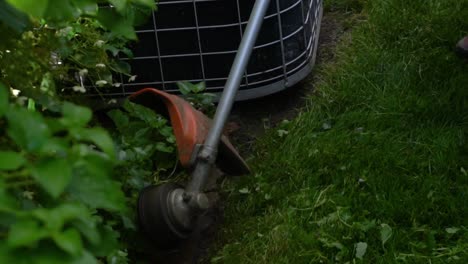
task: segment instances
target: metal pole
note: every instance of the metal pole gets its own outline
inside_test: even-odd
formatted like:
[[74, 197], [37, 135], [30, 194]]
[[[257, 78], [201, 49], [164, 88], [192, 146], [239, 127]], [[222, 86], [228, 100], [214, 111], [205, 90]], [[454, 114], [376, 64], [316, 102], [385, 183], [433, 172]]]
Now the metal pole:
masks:
[[263, 21], [270, 2], [270, 0], [256, 0], [245, 31], [227, 81], [218, 105], [214, 118], [212, 126], [198, 156], [194, 170], [192, 174], [192, 179], [186, 190], [190, 193], [196, 193], [201, 191], [205, 184], [210, 172], [212, 166], [216, 159], [218, 147], [222, 132], [229, 115], [244, 72], [246, 68]]

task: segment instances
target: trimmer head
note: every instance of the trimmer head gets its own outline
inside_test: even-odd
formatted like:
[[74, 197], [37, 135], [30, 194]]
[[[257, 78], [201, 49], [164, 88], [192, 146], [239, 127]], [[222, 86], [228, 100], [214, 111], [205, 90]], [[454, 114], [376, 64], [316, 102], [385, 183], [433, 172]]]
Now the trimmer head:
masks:
[[[181, 98], [152, 88], [143, 89], [132, 96], [131, 100], [156, 110], [164, 102], [166, 112], [170, 118], [176, 138], [181, 163], [186, 167], [194, 167], [191, 174], [192, 178], [184, 190], [172, 184], [167, 184], [156, 187], [151, 187], [142, 193], [139, 200], [139, 210], [140, 224], [144, 232], [157, 241], [171, 241], [183, 239], [192, 230], [198, 216], [209, 208], [210, 203], [204, 191], [214, 164], [228, 174], [242, 174], [250, 172], [246, 164], [226, 138], [222, 136], [222, 130], [228, 118], [236, 92], [241, 82], [242, 76], [245, 71], [247, 64], [269, 4], [270, 0], [256, 0], [250, 17], [217, 109], [213, 123], [205, 116]], [[201, 151], [196, 147], [201, 145]]]
[[[159, 248], [171, 248], [189, 236], [194, 228], [197, 214], [184, 199], [184, 188], [175, 184], [170, 183], [157, 186], [149, 186], [140, 193], [138, 204], [138, 215], [140, 227], [144, 235], [152, 240]], [[141, 104], [154, 110], [160, 114], [169, 117], [175, 134], [180, 163], [187, 168], [192, 168], [198, 150], [197, 146], [203, 145], [211, 125], [211, 120], [180, 97], [148, 87], [136, 93], [130, 97], [131, 101]], [[250, 169], [226, 137], [222, 136], [220, 143], [216, 164], [223, 172], [232, 175], [239, 175], [248, 173]], [[205, 194], [199, 194], [194, 200], [197, 208], [208, 207]]]

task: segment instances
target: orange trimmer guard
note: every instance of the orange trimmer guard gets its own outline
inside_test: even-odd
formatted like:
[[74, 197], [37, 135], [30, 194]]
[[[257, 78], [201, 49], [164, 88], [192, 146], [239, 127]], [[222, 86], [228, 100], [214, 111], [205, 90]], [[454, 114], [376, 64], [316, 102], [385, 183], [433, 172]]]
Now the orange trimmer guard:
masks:
[[[130, 96], [130, 100], [135, 103], [141, 104], [158, 112], [158, 113], [169, 117], [175, 135], [179, 158], [182, 165], [187, 168], [191, 168], [194, 164], [196, 147], [204, 143], [212, 122], [209, 118], [199, 111], [193, 108], [192, 105], [180, 97], [152, 88], [146, 88], [137, 92]], [[249, 169], [246, 163], [238, 153], [225, 135], [223, 135], [220, 142], [216, 162], [217, 167], [227, 174], [232, 175], [241, 175], [249, 173]]]

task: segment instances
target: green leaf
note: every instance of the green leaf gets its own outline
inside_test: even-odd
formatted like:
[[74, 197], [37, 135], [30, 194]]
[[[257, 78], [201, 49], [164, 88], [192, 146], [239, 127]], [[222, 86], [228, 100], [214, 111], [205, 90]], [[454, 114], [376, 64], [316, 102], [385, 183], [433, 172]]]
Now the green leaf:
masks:
[[127, 252], [120, 250], [115, 250], [110, 254], [106, 257], [106, 259], [107, 263], [120, 264], [125, 264], [129, 263], [128, 254]]
[[96, 256], [100, 257], [104, 257], [109, 255], [119, 247], [119, 243], [118, 238], [119, 238], [119, 234], [117, 231], [113, 230], [111, 226], [106, 225], [101, 227], [99, 230], [99, 234], [102, 239], [100, 243], [91, 248], [92, 253]]
[[87, 174], [75, 179], [77, 180], [72, 181], [73, 186], [68, 190], [73, 198], [87, 205], [91, 208], [97, 208], [106, 209], [112, 211], [123, 211], [125, 208], [125, 197], [121, 189], [121, 185], [117, 182], [109, 179], [96, 179], [91, 175]]
[[453, 227], [449, 227], [451, 228], [446, 228], [445, 231], [449, 234], [453, 234], [457, 233], [460, 229], [461, 228]]
[[45, 228], [56, 232], [62, 229], [65, 224], [71, 221], [79, 219], [84, 220], [88, 220], [87, 218], [90, 214], [88, 210], [84, 205], [67, 203], [51, 209], [39, 208], [32, 211], [32, 215], [44, 223]]
[[3, 0], [1, 0], [0, 3], [0, 21], [5, 25], [11, 29], [12, 29], [14, 33], [20, 33], [24, 31], [30, 24], [29, 17], [24, 13], [19, 11]]
[[[131, 216], [129, 215], [122, 214], [121, 217], [122, 222], [123, 226], [125, 229], [129, 229], [134, 231], [138, 230], [137, 229], [135, 222]], [[144, 187], [140, 189], [142, 189], [145, 187], [143, 186]]]
[[185, 82], [177, 82], [177, 86], [178, 86], [180, 92], [184, 95], [190, 94], [192, 91], [193, 84], [183, 81]]
[[159, 128], [167, 123], [167, 120], [160, 115], [156, 113], [153, 109], [148, 108], [142, 105], [133, 103], [128, 100], [124, 102], [123, 106], [126, 111], [128, 111], [129, 115], [145, 122], [148, 126], [156, 128]]
[[129, 122], [129, 117], [123, 112], [120, 110], [116, 109], [108, 112], [107, 115], [110, 117], [120, 133], [124, 133], [127, 130]]
[[216, 97], [216, 95], [211, 93], [205, 93], [201, 95], [203, 96], [201, 102], [201, 103], [206, 106], [210, 105], [211, 106], [213, 104], [214, 100]]
[[52, 138], [47, 141], [46, 142], [42, 148], [40, 154], [48, 155], [49, 156], [53, 155], [58, 156], [66, 156], [69, 149], [69, 142], [64, 138], [60, 138], [56, 137], [58, 138]]
[[[67, 128], [64, 124], [63, 120], [58, 118], [48, 118], [46, 119], [45, 120], [46, 124], [51, 133], [52, 134], [56, 134], [60, 132], [64, 132], [68, 129]], [[60, 106], [59, 111], [62, 111], [63, 107], [64, 106]]]
[[360, 222], [355, 222], [354, 225], [360, 230], [364, 232], [367, 232], [377, 226], [375, 220], [365, 220]]
[[109, 177], [114, 167], [114, 160], [111, 160], [106, 154], [96, 150], [92, 149], [88, 146], [84, 145], [79, 145], [78, 148], [74, 145], [73, 152], [82, 152], [76, 157], [76, 161], [74, 165], [78, 168], [81, 167], [85, 167], [93, 173], [105, 177]]
[[91, 208], [99, 208], [114, 211], [122, 211], [126, 209], [126, 205], [124, 193], [121, 189], [121, 184], [110, 179], [108, 174], [105, 173], [100, 166], [99, 160], [94, 158], [89, 158], [92, 160], [81, 160], [80, 166], [76, 168], [71, 183], [68, 188], [71, 197], [76, 200], [87, 205]]
[[69, 228], [63, 232], [55, 233], [52, 237], [57, 246], [66, 252], [74, 256], [78, 256], [82, 254], [83, 252], [83, 246], [79, 232], [75, 229]]
[[135, 2], [150, 8], [150, 9], [154, 9], [156, 8], [155, 1], [153, 0], [135, 0]]
[[[111, 63], [110, 61], [109, 67], [114, 71], [120, 73], [126, 74], [130, 74], [131, 69], [130, 64], [124, 61], [112, 61]], [[118, 54], [114, 55], [115, 56]]]
[[78, 258], [69, 263], [71, 264], [96, 264], [101, 263], [89, 252], [85, 250], [82, 255]]
[[2, 117], [6, 112], [9, 106], [9, 93], [7, 87], [1, 83], [0, 84], [0, 117]]
[[387, 224], [381, 224], [380, 236], [381, 238], [382, 245], [384, 245], [392, 235], [392, 228]]
[[62, 111], [64, 117], [64, 121], [66, 125], [71, 126], [69, 125], [76, 126], [80, 126], [80, 127], [84, 126], [91, 120], [92, 116], [92, 112], [89, 108], [81, 106], [76, 105], [69, 102], [65, 102], [63, 106]]
[[133, 23], [132, 19], [124, 17], [115, 12], [115, 10], [102, 8], [99, 9], [97, 18], [100, 23], [106, 28], [110, 30], [115, 35], [124, 37], [131, 40], [136, 40], [137, 38], [135, 31], [133, 27]]
[[121, 12], [125, 9], [127, 2], [127, 0], [109, 0], [110, 3], [120, 12]]
[[97, 127], [95, 128], [79, 128], [70, 130], [73, 137], [78, 140], [87, 141], [91, 142], [97, 146], [113, 160], [116, 155], [113, 141], [107, 132], [107, 131], [102, 128]]
[[[16, 200], [12, 195], [11, 196], [7, 190], [7, 187], [5, 183], [3, 178], [0, 178], [0, 210], [3, 211], [7, 211], [14, 210], [16, 206]], [[6, 219], [8, 219], [4, 213], [0, 218], [0, 226], [1, 226], [5, 223], [2, 221], [9, 221]]]
[[37, 112], [28, 111], [27, 109], [17, 107], [13, 107], [7, 114], [8, 125], [7, 132], [8, 134], [15, 142], [17, 144], [24, 149], [32, 152], [40, 150], [40, 149], [50, 137], [50, 132], [42, 116]]
[[[18, 259], [9, 248], [6, 243], [5, 239], [4, 239], [0, 241], [0, 263], [14, 263], [18, 261]], [[0, 4], [1, 2], [1, 0], [0, 0]]]
[[55, 92], [55, 82], [53, 78], [52, 73], [48, 72], [43, 75], [42, 80], [40, 86], [40, 90], [45, 93], [50, 93]]
[[23, 166], [26, 161], [23, 156], [19, 153], [8, 151], [0, 151], [0, 170], [15, 170]]
[[106, 44], [104, 44], [103, 47], [105, 50], [111, 52], [111, 53], [114, 57], [118, 55], [121, 50], [118, 48], [112, 45]]
[[206, 89], [206, 85], [205, 82], [200, 82], [200, 83], [193, 85], [193, 87], [192, 91], [195, 93], [199, 93], [205, 90]]
[[126, 47], [123, 47], [120, 51], [125, 54], [128, 58], [134, 58], [134, 56], [133, 51]]
[[148, 20], [152, 15], [152, 14], [156, 8], [156, 1], [152, 0], [137, 0], [132, 3], [131, 8], [129, 8], [133, 14], [134, 19], [133, 20], [133, 25], [136, 27], [142, 26], [148, 22]]
[[49, 0], [5, 0], [9, 3], [14, 7], [21, 11], [26, 13], [36, 18], [42, 18], [49, 4]]
[[367, 243], [363, 242], [358, 242], [355, 246], [356, 253], [355, 255], [358, 259], [362, 259], [366, 252], [368, 247]]
[[240, 188], [239, 193], [243, 194], [247, 194], [250, 193], [250, 190], [246, 187], [241, 189]]
[[27, 109], [31, 111], [36, 111], [35, 101], [33, 99], [29, 98], [28, 101]]
[[[56, 0], [54, 1], [50, 1], [44, 14], [44, 19], [45, 17], [48, 21], [59, 22], [57, 23], [62, 23], [73, 20], [79, 16], [80, 14], [79, 10], [74, 7], [71, 3], [70, 0], [62, 0], [58, 1]], [[51, 81], [51, 86], [49, 87], [53, 87], [54, 85], [53, 81]], [[49, 79], [52, 80], [52, 78]]]
[[49, 235], [47, 230], [39, 226], [39, 224], [31, 219], [24, 219], [26, 220], [21, 220], [13, 224], [10, 229], [7, 240], [8, 245], [12, 248], [16, 248], [24, 246], [31, 246], [36, 244], [40, 240], [45, 238]]
[[82, 217], [86, 219], [82, 219], [73, 222], [73, 226], [80, 231], [81, 234], [86, 238], [89, 243], [93, 245], [97, 245], [101, 243], [101, 237], [97, 229], [97, 223], [96, 225], [97, 220], [102, 221], [100, 217], [96, 216], [88, 216], [86, 217]]
[[174, 152], [174, 148], [171, 146], [169, 146], [162, 142], [157, 142], [155, 146], [158, 151], [166, 153], [172, 153]]
[[73, 0], [73, 4], [80, 10], [82, 14], [89, 15], [93, 15], [91, 16], [97, 15], [98, 11], [98, 6], [95, 0]]
[[39, 161], [32, 169], [32, 175], [36, 181], [40, 184], [42, 188], [54, 198], [58, 198], [59, 195], [63, 192], [66, 187], [70, 182], [72, 176], [72, 172], [71, 167], [67, 160], [63, 159], [46, 158]]
[[53, 243], [49, 243], [48, 239], [47, 242], [32, 246], [31, 247], [18, 249], [14, 251], [10, 251], [14, 258], [14, 262], [3, 262], [1, 263], [36, 264], [58, 264], [71, 263], [75, 259], [77, 259], [62, 251], [57, 249], [57, 247]]

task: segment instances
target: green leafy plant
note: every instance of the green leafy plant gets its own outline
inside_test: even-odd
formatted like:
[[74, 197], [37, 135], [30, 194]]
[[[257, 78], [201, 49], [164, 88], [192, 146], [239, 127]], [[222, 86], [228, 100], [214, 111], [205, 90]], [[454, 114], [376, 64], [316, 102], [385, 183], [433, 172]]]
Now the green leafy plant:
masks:
[[124, 214], [128, 211], [120, 183], [112, 178], [112, 169], [116, 159], [114, 144], [104, 129], [88, 126], [92, 116], [89, 109], [69, 103], [62, 103], [59, 116], [47, 117], [36, 111], [32, 111], [17, 105], [8, 103], [10, 95], [5, 86], [0, 85], [0, 100], [2, 107], [0, 111], [0, 125], [5, 128], [0, 134], [0, 233], [4, 238], [0, 243], [0, 263], [66, 263], [70, 262], [85, 263], [97, 263], [99, 258], [114, 256], [119, 251], [118, 233], [115, 229], [114, 214]]
[[121, 86], [113, 78], [116, 72], [129, 76], [129, 65], [116, 59], [118, 55], [132, 57], [132, 53], [125, 45], [130, 41], [136, 40], [134, 26], [143, 23], [155, 7], [155, 2], [151, 0], [118, 0], [102, 1], [94, 0], [82, 1], [74, 0], [52, 1], [46, 0], [34, 1], [0, 0], [0, 30], [2, 37], [0, 44], [0, 57], [1, 79], [7, 86], [19, 90], [23, 96], [36, 98], [59, 95], [63, 96], [72, 93], [84, 93], [91, 87], [97, 94], [102, 87]]
[[117, 144], [119, 163], [116, 169], [116, 174], [121, 175], [120, 179], [125, 183], [126, 192], [129, 197], [133, 197], [135, 202], [139, 191], [143, 188], [151, 184], [157, 184], [164, 180], [164, 176], [170, 175], [175, 168], [178, 161], [176, 155], [175, 137], [171, 127], [166, 118], [152, 110], [141, 105], [135, 104], [127, 100], [123, 104], [122, 109], [115, 109], [108, 112], [107, 114], [112, 120], [116, 128], [113, 135]]
[[122, 240], [123, 236], [135, 229], [129, 204], [136, 201], [123, 195], [128, 188], [115, 172], [118, 159], [115, 148], [115, 143], [104, 129], [92, 125], [92, 113], [90, 109], [63, 100], [81, 101], [74, 93], [80, 94], [90, 88], [98, 89], [102, 86], [119, 85], [111, 78], [114, 72], [129, 74], [129, 67], [114, 58], [121, 53], [132, 56], [125, 44], [136, 38], [133, 28], [154, 8], [154, 1], [140, 0], [100, 1], [96, 0], [30, 1], [0, 0], [0, 87], [0, 237], [0, 263], [124, 263], [129, 262], [131, 247]]
[[[177, 160], [174, 135], [168, 120], [151, 109], [126, 101], [121, 108], [110, 111], [107, 116], [114, 122], [111, 133], [97, 126], [91, 110], [78, 104], [86, 101], [79, 95], [93, 89], [97, 94], [102, 89], [121, 85], [112, 77], [117, 73], [131, 76], [129, 66], [115, 58], [119, 56], [133, 56], [126, 44], [136, 38], [134, 29], [155, 7], [154, 0], [64, 0], [58, 1], [46, 0], [34, 1], [0, 0], [0, 102], [0, 237], [0, 263], [125, 263], [134, 261], [139, 253], [139, 242], [135, 221], [135, 205], [139, 191], [146, 186], [168, 180], [177, 181], [181, 177], [168, 177], [177, 173]], [[205, 90], [204, 83], [194, 85], [185, 83], [179, 86], [183, 94], [199, 110], [212, 109], [214, 96], [201, 93]]]
[[189, 82], [178, 82], [177, 85], [184, 98], [192, 104], [194, 108], [203, 112], [210, 116], [214, 114], [214, 100], [216, 96], [211, 93], [206, 93], [206, 86], [204, 82], [196, 83], [198, 84], [193, 84]]

